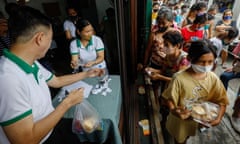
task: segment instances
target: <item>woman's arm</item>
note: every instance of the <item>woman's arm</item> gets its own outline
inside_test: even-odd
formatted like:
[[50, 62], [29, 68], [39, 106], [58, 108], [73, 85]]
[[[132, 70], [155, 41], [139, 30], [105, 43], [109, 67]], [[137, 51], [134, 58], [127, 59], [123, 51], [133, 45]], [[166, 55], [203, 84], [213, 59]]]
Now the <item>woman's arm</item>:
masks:
[[84, 65], [84, 67], [89, 68], [102, 62], [103, 62], [104, 58], [104, 50], [100, 51], [98, 51], [97, 54], [97, 58], [95, 60], [91, 61], [90, 61]]
[[214, 126], [218, 125], [221, 121], [223, 116], [224, 116], [224, 114], [226, 110], [226, 105], [220, 105], [219, 113], [216, 119], [210, 122], [211, 125]]
[[72, 40], [73, 37], [72, 36], [70, 31], [68, 29], [67, 31], [66, 29], [65, 34], [67, 40]]

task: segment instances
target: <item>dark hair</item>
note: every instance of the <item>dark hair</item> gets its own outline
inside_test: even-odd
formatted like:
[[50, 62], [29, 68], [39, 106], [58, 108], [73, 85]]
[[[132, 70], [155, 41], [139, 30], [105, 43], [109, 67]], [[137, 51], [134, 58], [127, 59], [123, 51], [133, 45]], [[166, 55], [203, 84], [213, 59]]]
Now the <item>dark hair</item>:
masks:
[[67, 9], [65, 9], [67, 14], [68, 14], [68, 10], [71, 9], [75, 10], [78, 14], [78, 11], [74, 6], [70, 5], [65, 8]]
[[114, 8], [110, 8], [112, 7], [109, 8], [105, 10], [107, 11], [105, 11], [107, 16], [110, 17], [115, 17], [115, 12]]
[[214, 10], [218, 11], [218, 6], [215, 4], [214, 4], [209, 7], [208, 12], [214, 11]]
[[238, 29], [234, 27], [231, 27], [229, 28], [224, 31], [219, 33], [217, 36], [219, 39], [223, 39], [228, 38], [229, 40], [232, 39], [236, 38], [238, 36], [239, 32], [239, 30]]
[[206, 3], [202, 2], [198, 2], [200, 3], [196, 3], [196, 5], [195, 10], [199, 11], [200, 10], [203, 8], [207, 8], [207, 7]]
[[31, 39], [33, 35], [37, 32], [38, 32], [39, 28], [40, 27], [42, 26], [47, 28], [51, 28], [51, 20], [43, 14], [40, 11], [30, 7], [26, 6], [22, 6], [18, 8], [16, 13], [9, 16], [8, 25], [10, 33], [10, 37], [11, 37], [13, 43], [20, 37], [24, 37], [25, 40], [27, 40]]
[[239, 30], [237, 28], [233, 27], [227, 29], [226, 30], [224, 30], [228, 32], [227, 36], [229, 39], [233, 39], [237, 37], [239, 33]]
[[204, 40], [200, 40], [192, 42], [189, 48], [188, 52], [188, 56], [191, 62], [192, 63], [196, 63], [202, 55], [209, 53], [212, 53], [214, 56], [215, 59], [217, 57], [216, 52], [216, 50], [214, 46], [209, 40], [205, 39]]
[[18, 8], [19, 8], [19, 5], [16, 3], [10, 2], [12, 3], [7, 3], [5, 6], [5, 10], [9, 16], [12, 14], [16, 13]]
[[153, 7], [156, 5], [160, 6], [161, 5], [157, 2], [154, 2], [152, 6]]
[[223, 18], [227, 12], [231, 12], [232, 16], [233, 15], [233, 11], [230, 9], [225, 9], [222, 15]]
[[194, 18], [193, 24], [205, 24], [207, 21], [207, 14], [205, 13], [203, 14], [197, 14], [195, 20]]
[[168, 41], [169, 42], [174, 46], [178, 45], [179, 43], [180, 47], [178, 48], [182, 48], [182, 46], [184, 41], [182, 36], [180, 32], [178, 31], [170, 30], [172, 31], [167, 31], [163, 36], [164, 41]]
[[207, 20], [209, 21], [214, 19], [215, 17], [210, 14], [207, 13]]
[[190, 12], [197, 11], [197, 3], [193, 4], [190, 8]]
[[172, 22], [174, 18], [174, 16], [172, 12], [169, 8], [165, 7], [163, 7], [159, 10], [157, 18], [157, 22], [158, 21], [161, 19], [165, 19]]
[[[85, 19], [81, 19], [77, 21], [76, 25], [76, 29], [80, 32], [87, 26], [92, 24], [87, 20]], [[76, 37], [79, 38], [81, 37], [76, 33]]]

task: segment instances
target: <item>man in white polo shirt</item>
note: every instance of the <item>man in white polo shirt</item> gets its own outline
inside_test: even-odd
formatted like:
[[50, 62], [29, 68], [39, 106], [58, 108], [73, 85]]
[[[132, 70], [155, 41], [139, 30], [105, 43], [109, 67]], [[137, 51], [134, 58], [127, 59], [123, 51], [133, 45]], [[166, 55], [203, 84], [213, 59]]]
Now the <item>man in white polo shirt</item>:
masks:
[[[39, 143], [54, 144], [79, 143], [77, 136], [71, 133], [67, 133], [67, 131], [61, 135], [57, 129], [61, 129], [65, 123], [62, 119], [65, 112], [71, 107], [81, 102], [83, 98], [83, 88], [71, 91], [67, 97], [63, 100], [61, 104], [54, 109], [51, 102], [51, 98], [48, 86], [58, 88], [75, 82], [87, 77], [93, 77], [102, 75], [103, 71], [99, 69], [93, 69], [89, 71], [80, 73], [57, 77], [47, 70], [39, 63], [35, 60], [42, 58], [45, 54], [50, 46], [53, 34], [50, 20], [39, 11], [26, 6], [21, 6], [14, 15], [10, 15], [9, 24], [10, 35], [12, 39], [10, 50], [4, 50], [2, 58], [0, 60], [0, 143], [3, 144], [15, 143], [20, 144], [34, 144]], [[69, 129], [71, 129], [71, 124], [69, 124]]]

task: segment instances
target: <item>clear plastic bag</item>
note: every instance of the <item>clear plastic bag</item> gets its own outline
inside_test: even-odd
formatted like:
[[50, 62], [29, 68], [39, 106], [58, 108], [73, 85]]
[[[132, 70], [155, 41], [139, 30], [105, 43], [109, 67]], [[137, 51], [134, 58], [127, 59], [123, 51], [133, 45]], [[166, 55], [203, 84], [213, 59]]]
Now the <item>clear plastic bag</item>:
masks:
[[94, 107], [86, 100], [83, 100], [80, 104], [76, 105], [73, 122], [72, 126], [72, 130], [74, 133], [81, 134], [85, 132], [87, 133], [91, 133], [98, 128], [99, 125], [101, 120], [98, 113]]

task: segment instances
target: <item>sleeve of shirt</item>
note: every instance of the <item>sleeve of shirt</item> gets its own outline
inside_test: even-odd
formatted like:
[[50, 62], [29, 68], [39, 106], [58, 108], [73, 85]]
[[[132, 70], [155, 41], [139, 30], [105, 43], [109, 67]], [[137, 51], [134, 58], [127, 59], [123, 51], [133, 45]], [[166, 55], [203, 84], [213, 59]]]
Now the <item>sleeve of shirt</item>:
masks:
[[38, 62], [36, 62], [37, 66], [38, 64], [39, 70], [43, 76], [46, 81], [48, 81], [52, 79], [53, 75], [53, 73], [49, 71]]
[[101, 39], [102, 38], [96, 37], [96, 50], [97, 52], [100, 51], [104, 50], [104, 45]]
[[177, 106], [179, 102], [180, 96], [179, 97], [180, 91], [179, 93], [180, 87], [179, 81], [176, 79], [175, 75], [173, 78], [166, 89], [164, 91], [162, 94], [163, 98], [165, 98], [167, 100], [171, 100], [173, 101], [175, 106]]
[[180, 66], [189, 66], [190, 64], [190, 63], [187, 58], [188, 57], [183, 57], [180, 62], [180, 64], [179, 62]]
[[73, 40], [70, 44], [70, 51], [71, 55], [78, 55], [79, 53], [78, 46], [77, 48], [76, 40]]
[[64, 32], [65, 31], [70, 30], [69, 25], [69, 21], [67, 20], [66, 19], [63, 25]]
[[186, 33], [186, 27], [184, 27], [181, 29], [181, 33], [185, 42], [187, 42]]
[[215, 83], [212, 83], [212, 90], [211, 90], [209, 95], [211, 96], [209, 97], [211, 102], [221, 105], [228, 105], [229, 103], [228, 96], [227, 98], [227, 93], [224, 87], [222, 81], [221, 83], [220, 79], [215, 75], [214, 74], [211, 81]]
[[[4, 84], [1, 84], [0, 89], [1, 93], [0, 94], [0, 125], [3, 126], [7, 126], [16, 122], [32, 114], [32, 109], [30, 99], [31, 99], [29, 95], [28, 94], [27, 87], [25, 86], [23, 81], [19, 80], [17, 80], [18, 78], [14, 76], [15, 77], [11, 76], [10, 78], [9, 76], [7, 81], [6, 78]], [[1, 81], [4, 79], [0, 79]]]

